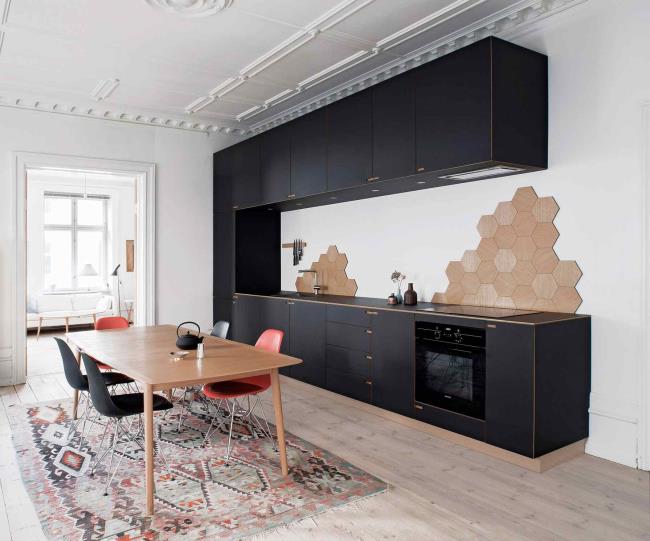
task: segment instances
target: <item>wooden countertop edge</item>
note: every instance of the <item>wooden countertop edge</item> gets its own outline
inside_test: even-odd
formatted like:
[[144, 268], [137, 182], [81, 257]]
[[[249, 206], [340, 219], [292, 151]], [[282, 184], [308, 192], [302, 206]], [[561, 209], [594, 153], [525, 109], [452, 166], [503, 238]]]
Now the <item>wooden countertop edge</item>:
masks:
[[384, 307], [380, 306], [373, 306], [354, 304], [349, 304], [338, 302], [330, 302], [322, 300], [315, 300], [308, 298], [298, 298], [289, 296], [242, 293], [236, 292], [235, 295], [282, 300], [286, 300], [294, 302], [306, 302], [337, 306], [342, 306], [370, 310], [379, 310], [407, 314], [426, 316], [440, 316], [454, 318], [493, 322], [533, 326], [538, 326], [582, 319], [591, 318], [591, 315], [575, 314], [568, 318], [560, 318], [544, 322], [531, 322], [517, 321], [507, 318], [491, 318], [457, 314], [429, 312], [415, 309], [411, 310], [396, 309], [388, 305]]
[[441, 438], [469, 449], [506, 462], [536, 473], [542, 473], [562, 463], [584, 454], [586, 439], [580, 440], [536, 458], [530, 458], [454, 432], [371, 405], [285, 376], [281, 376], [283, 385], [296, 386], [335, 400], [352, 405], [364, 411], [431, 435]]

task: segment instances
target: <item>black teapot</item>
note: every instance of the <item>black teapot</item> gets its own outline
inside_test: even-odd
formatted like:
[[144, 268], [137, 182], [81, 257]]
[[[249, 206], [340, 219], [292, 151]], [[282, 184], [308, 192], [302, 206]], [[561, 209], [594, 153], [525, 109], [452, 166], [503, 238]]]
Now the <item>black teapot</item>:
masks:
[[[176, 347], [183, 350], [193, 350], [197, 349], [198, 345], [203, 342], [203, 338], [200, 334], [200, 328], [198, 324], [194, 322], [188, 321], [182, 323], [178, 325], [177, 330], [177, 336]], [[198, 330], [196, 335], [192, 334], [187, 330], [186, 334], [179, 334], [181, 327], [187, 324], [196, 326], [197, 330]]]

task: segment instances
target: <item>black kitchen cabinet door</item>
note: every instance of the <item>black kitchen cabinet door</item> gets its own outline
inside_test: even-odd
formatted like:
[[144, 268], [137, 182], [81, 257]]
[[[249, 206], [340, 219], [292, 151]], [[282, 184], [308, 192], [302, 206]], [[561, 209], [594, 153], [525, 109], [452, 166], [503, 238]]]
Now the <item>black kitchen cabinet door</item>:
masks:
[[504, 324], [486, 325], [486, 403], [485, 418], [487, 443], [530, 457], [534, 457], [534, 350], [535, 338], [533, 325]]
[[301, 359], [303, 364], [291, 366], [291, 376], [307, 383], [321, 387], [325, 387], [326, 380], [325, 371], [325, 349], [326, 305], [322, 304], [303, 302], [297, 302], [290, 305], [291, 309], [290, 318], [290, 336], [291, 344], [290, 348], [291, 356]]
[[372, 383], [369, 378], [363, 377], [358, 375], [330, 370], [328, 370], [326, 388], [331, 391], [363, 402], [372, 403]]
[[300, 197], [325, 192], [327, 188], [327, 124], [326, 109], [317, 110], [297, 119], [290, 124], [291, 146], [291, 197]]
[[233, 207], [238, 208], [251, 207], [261, 203], [260, 169], [260, 137], [255, 137], [237, 144], [233, 149], [232, 177], [233, 183]]
[[491, 71], [490, 66], [491, 40], [483, 40], [424, 65], [415, 71], [416, 159], [416, 171], [432, 171], [480, 162], [491, 159]]
[[372, 348], [371, 356], [372, 384], [373, 388], [372, 395], [373, 404], [384, 409], [409, 416], [414, 416], [413, 402], [414, 368], [414, 320], [412, 316], [401, 313], [393, 313], [379, 310], [375, 315], [371, 316], [372, 326]]
[[213, 155], [213, 213], [232, 211], [233, 203], [233, 173], [232, 168], [233, 164], [234, 152], [233, 147], [229, 147]]
[[[232, 326], [233, 306], [233, 301], [232, 297], [228, 298], [221, 298], [213, 297], [213, 324], [219, 321], [228, 321]], [[230, 328], [227, 336], [228, 340], [232, 338], [232, 329]]]
[[289, 126], [284, 125], [264, 133], [260, 137], [260, 162], [261, 202], [266, 203], [277, 202], [286, 200], [291, 192], [291, 144]]
[[405, 73], [372, 87], [373, 106], [372, 110], [373, 118], [372, 125], [373, 159], [372, 176], [374, 180], [382, 180], [401, 177], [413, 174], [415, 170], [415, 83], [412, 73]]
[[213, 296], [221, 298], [230, 298], [234, 292], [234, 258], [235, 254], [234, 239], [234, 213], [230, 211], [213, 214], [213, 244], [214, 248], [213, 255]]
[[234, 295], [232, 300], [233, 312], [232, 336], [233, 340], [251, 345], [254, 345], [260, 333], [260, 319], [259, 302], [257, 297], [238, 295]]
[[372, 95], [369, 89], [340, 100], [327, 107], [328, 124], [327, 183], [327, 189], [331, 191], [366, 184], [372, 175]]
[[284, 332], [284, 336], [281, 348], [281, 352], [285, 354], [290, 354], [290, 307], [285, 299], [260, 298], [259, 306], [260, 316], [259, 326], [260, 334], [269, 329], [276, 329]]

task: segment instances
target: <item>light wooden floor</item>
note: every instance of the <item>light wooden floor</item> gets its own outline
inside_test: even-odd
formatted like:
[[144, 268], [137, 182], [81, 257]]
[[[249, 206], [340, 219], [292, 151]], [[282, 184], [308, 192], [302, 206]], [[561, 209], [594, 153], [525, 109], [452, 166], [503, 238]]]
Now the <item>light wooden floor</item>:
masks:
[[[389, 493], [370, 498], [261, 537], [266, 540], [296, 541], [301, 540], [466, 540], [470, 539], [509, 540], [650, 540], [650, 474], [588, 456], [581, 457], [542, 474], [535, 474], [363, 411], [335, 397], [313, 393], [309, 388], [283, 378], [284, 406], [287, 430], [333, 452], [390, 483]], [[14, 404], [62, 398], [70, 394], [60, 373], [30, 377], [26, 385], [0, 388], [0, 541], [35, 541], [44, 539], [36, 516], [21, 481], [12, 446], [6, 411]]]

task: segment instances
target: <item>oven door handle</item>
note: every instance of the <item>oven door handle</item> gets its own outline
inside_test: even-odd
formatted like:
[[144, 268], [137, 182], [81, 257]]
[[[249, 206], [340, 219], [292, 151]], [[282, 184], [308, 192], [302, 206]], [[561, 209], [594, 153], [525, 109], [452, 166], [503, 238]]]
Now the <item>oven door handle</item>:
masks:
[[449, 351], [462, 353], [464, 354], [471, 355], [476, 352], [474, 352], [466, 350], [462, 350], [453, 348], [449, 348]]

